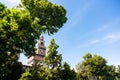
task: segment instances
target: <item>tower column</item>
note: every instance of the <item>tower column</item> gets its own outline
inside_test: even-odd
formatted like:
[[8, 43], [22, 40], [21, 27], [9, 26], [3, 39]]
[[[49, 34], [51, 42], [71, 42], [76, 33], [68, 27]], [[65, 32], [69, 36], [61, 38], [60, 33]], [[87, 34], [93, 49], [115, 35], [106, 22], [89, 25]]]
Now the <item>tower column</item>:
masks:
[[33, 65], [34, 65], [36, 61], [39, 62], [43, 62], [43, 60], [46, 54], [46, 50], [44, 38], [45, 37], [41, 36], [38, 43], [37, 51], [35, 55], [30, 57], [29, 59], [28, 57], [28, 65], [32, 66]]

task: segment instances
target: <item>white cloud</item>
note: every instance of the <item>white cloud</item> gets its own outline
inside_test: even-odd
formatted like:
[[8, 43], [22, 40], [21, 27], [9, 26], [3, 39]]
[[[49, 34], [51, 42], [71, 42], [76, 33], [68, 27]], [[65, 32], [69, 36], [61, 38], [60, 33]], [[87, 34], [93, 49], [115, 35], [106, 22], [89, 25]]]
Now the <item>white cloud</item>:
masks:
[[[107, 44], [114, 43], [120, 40], [120, 33], [118, 32], [119, 30], [118, 29], [119, 29], [119, 26], [120, 26], [119, 22], [120, 23], [120, 16], [118, 16], [100, 27], [101, 27], [96, 30], [98, 34], [100, 32], [100, 34], [102, 34], [101, 32], [103, 32], [104, 34], [108, 34], [103, 36], [103, 37], [90, 41], [90, 44], [106, 44], [107, 43]], [[118, 30], [118, 31], [115, 30]], [[111, 33], [112, 32], [112, 33]]]
[[91, 44], [95, 44], [100, 42], [100, 40], [94, 40], [89, 43]]
[[99, 44], [110, 43], [114, 43], [118, 41], [120, 41], [120, 33], [116, 34], [112, 34], [106, 35], [106, 36], [99, 39], [94, 40], [90, 41], [90, 44], [97, 44], [101, 43]]
[[97, 32], [105, 31], [106, 30], [112, 27], [119, 27], [116, 25], [119, 25], [120, 21], [120, 16], [119, 16], [115, 18], [105, 24], [103, 24], [99, 29], [98, 27]]
[[103, 39], [107, 40], [110, 39], [115, 39], [116, 37], [116, 35], [112, 34], [107, 36]]
[[118, 41], [120, 40], [120, 34], [109, 34], [111, 35], [107, 35], [106, 38], [105, 36], [103, 40], [107, 40]]

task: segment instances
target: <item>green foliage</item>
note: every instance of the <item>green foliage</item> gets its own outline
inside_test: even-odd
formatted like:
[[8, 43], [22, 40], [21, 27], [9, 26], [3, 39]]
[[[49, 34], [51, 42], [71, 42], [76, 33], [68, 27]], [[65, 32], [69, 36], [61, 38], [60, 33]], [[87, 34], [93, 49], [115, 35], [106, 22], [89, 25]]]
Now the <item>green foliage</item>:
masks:
[[47, 67], [48, 65], [47, 70], [48, 75], [46, 80], [75, 80], [76, 76], [76, 74], [74, 70], [71, 70], [69, 64], [68, 64], [65, 62], [62, 66], [62, 62], [60, 61], [62, 61], [62, 57], [60, 53], [59, 55], [57, 50], [59, 46], [56, 44], [54, 39], [53, 38], [50, 42], [50, 45], [48, 47], [48, 51], [46, 56], [45, 57], [45, 63]]
[[46, 80], [45, 77], [46, 79], [47, 73], [44, 71], [46, 71], [44, 67], [39, 65], [35, 65], [25, 71], [25, 74], [24, 72], [19, 80]]
[[93, 79], [98, 80], [119, 80], [120, 79], [119, 74], [120, 67], [116, 68], [115, 66], [111, 65], [107, 65], [107, 61], [102, 57], [97, 55], [93, 55], [93, 56], [89, 53], [87, 53], [87, 55], [86, 53], [84, 57], [83, 55], [83, 59], [85, 59], [81, 62], [80, 62], [76, 65], [77, 73], [77, 80], [89, 80]]
[[63, 22], [64, 24], [67, 20], [66, 16], [65, 18], [66, 14], [66, 10], [62, 7], [64, 6], [54, 4], [50, 2], [47, 0], [21, 0], [22, 2], [23, 7], [29, 11], [33, 21], [37, 18], [37, 26], [42, 26], [42, 31], [44, 32], [48, 32], [48, 34], [52, 34], [58, 31], [63, 25]]
[[69, 64], [65, 62], [64, 64], [63, 62], [62, 71], [61, 69], [61, 73], [60, 76], [61, 74], [61, 79], [64, 80], [76, 80], [76, 72], [72, 69], [70, 68]]
[[117, 80], [120, 80], [120, 65], [119, 64], [116, 72], [117, 74]]
[[47, 74], [46, 80], [61, 80], [60, 76], [61, 72], [60, 67], [56, 67], [53, 69], [49, 69], [51, 68], [45, 69], [48, 71], [46, 71], [48, 75]]
[[18, 55], [9, 55], [9, 61], [7, 61], [3, 64], [0, 66], [0, 80], [18, 80], [21, 76], [21, 75], [23, 72], [22, 63], [17, 61], [18, 59]]
[[[9, 63], [12, 58], [11, 59], [10, 55], [19, 57], [18, 56], [21, 52], [25, 52], [27, 56], [28, 54], [29, 56], [34, 54], [34, 47], [36, 42], [37, 41], [33, 39], [36, 39], [34, 35], [31, 35], [32, 29], [32, 27], [28, 25], [32, 24], [31, 23], [30, 19], [29, 14], [23, 14], [23, 12], [19, 10], [13, 9], [4, 9], [1, 14], [2, 15], [0, 21], [0, 40], [1, 44], [0, 45], [0, 53], [1, 51], [0, 58], [0, 68], [4, 70], [0, 70], [0, 73], [3, 74], [1, 77], [4, 77], [8, 75], [9, 73], [10, 75], [11, 68], [9, 68], [6, 66], [13, 67], [5, 63]], [[12, 61], [16, 63], [18, 59], [14, 60]], [[26, 34], [27, 32], [27, 36]]]
[[2, 11], [7, 7], [5, 5], [0, 2], [0, 11]]
[[53, 69], [56, 67], [60, 67], [61, 65], [62, 57], [60, 53], [59, 55], [57, 50], [59, 46], [55, 43], [54, 39], [53, 38], [50, 42], [50, 45], [48, 47], [48, 51], [46, 56], [45, 57], [45, 63], [49, 66], [47, 67], [51, 67]]
[[26, 72], [22, 74], [22, 77], [18, 80], [33, 80], [31, 79], [30, 79], [32, 75], [29, 71], [26, 71]]
[[89, 53], [88, 53], [84, 55], [83, 58], [84, 60], [88, 60], [93, 57], [92, 56], [90, 53]]
[[106, 75], [106, 68], [107, 64], [106, 66], [106, 60], [100, 56], [96, 55], [93, 56], [89, 53], [87, 54], [82, 58], [84, 58], [84, 62], [83, 60], [81, 64], [80, 62], [77, 66], [78, 75], [79, 77], [84, 79], [85, 77], [86, 80], [91, 78], [95, 78], [99, 79], [100, 76], [102, 76]]
[[[34, 54], [35, 52], [35, 48], [36, 41], [39, 37], [42, 32], [47, 32], [48, 34], [52, 34], [58, 31], [66, 21], [66, 13], [65, 9], [61, 6], [58, 6], [50, 2], [42, 0], [27, 0], [27, 1], [22, 0], [23, 7], [26, 7], [23, 9], [6, 9], [4, 5], [2, 4], [0, 4], [0, 19], [1, 17], [0, 22], [0, 42], [3, 44], [0, 44], [0, 48], [1, 48], [0, 52], [3, 54], [7, 54], [8, 52], [16, 54], [23, 52], [24, 52], [26, 56], [30, 56]], [[52, 9], [53, 16], [52, 14], [45, 11], [45, 10], [49, 10]], [[51, 5], [50, 8], [50, 9], [46, 6]], [[33, 5], [34, 3], [34, 6], [30, 6]], [[32, 3], [31, 1], [32, 1], [34, 2]], [[26, 4], [27, 2], [27, 6]], [[29, 8], [30, 7], [32, 8]], [[41, 11], [42, 10], [44, 11]]]
[[50, 45], [48, 46], [48, 50], [47, 54], [48, 53], [45, 58], [45, 60], [43, 64], [44, 65], [38, 65], [37, 63], [27, 70], [26, 71], [26, 72], [22, 74], [22, 77], [18, 80], [75, 80], [76, 78], [76, 72], [70, 68], [69, 64], [66, 63], [66, 62], [62, 64], [61, 59], [62, 61], [62, 56], [58, 54], [57, 48], [58, 50], [58, 46], [55, 42], [53, 38], [50, 42]]
[[27, 57], [31, 56], [35, 54], [35, 45], [37, 41], [37, 40], [42, 33], [45, 33], [52, 34], [58, 31], [63, 25], [66, 21], [67, 20], [66, 15], [66, 10], [61, 6], [59, 6], [50, 2], [46, 0], [47, 1], [41, 0], [22, 0], [22, 8], [17, 9], [15, 8], [8, 9], [4, 4], [0, 3], [0, 43], [1, 41], [0, 48], [0, 53], [1, 51], [0, 58], [0, 72], [2, 77], [6, 76], [9, 72], [8, 68], [7, 68], [5, 63], [9, 62], [9, 55], [19, 55], [20, 53], [24, 53]]
[[112, 78], [110, 79], [114, 80], [116, 76], [116, 67], [112, 65], [111, 65], [107, 67], [107, 72], [109, 73], [106, 75], [110, 77], [108, 78]]
[[9, 52], [11, 54], [18, 54], [24, 51], [25, 53], [26, 51], [26, 55], [30, 55], [34, 54], [34, 47], [36, 42], [35, 38], [36, 40], [37, 36], [31, 33], [35, 33], [35, 32], [31, 25], [30, 15], [26, 12], [26, 14], [23, 14], [23, 12], [15, 9], [7, 9], [3, 11], [3, 15], [4, 15], [2, 19], [0, 21], [0, 34], [1, 32], [0, 41], [3, 43], [0, 46], [2, 54], [8, 53]]
[[6, 6], [0, 2], [0, 20], [2, 17], [2, 13], [6, 8]]
[[85, 66], [80, 63], [79, 62], [76, 66], [77, 74], [77, 80], [88, 80], [88, 75], [90, 75], [90, 72], [88, 72], [89, 68], [89, 66]]

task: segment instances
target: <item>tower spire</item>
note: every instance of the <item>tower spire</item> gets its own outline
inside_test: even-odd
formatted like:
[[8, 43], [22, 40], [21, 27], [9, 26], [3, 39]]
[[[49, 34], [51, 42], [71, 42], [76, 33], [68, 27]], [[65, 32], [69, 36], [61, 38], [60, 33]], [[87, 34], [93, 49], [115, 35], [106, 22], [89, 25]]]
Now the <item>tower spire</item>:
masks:
[[32, 65], [36, 63], [34, 62], [37, 61], [42, 62], [44, 57], [46, 54], [46, 50], [44, 38], [45, 37], [41, 36], [38, 42], [38, 44], [37, 51], [35, 55], [30, 57], [28, 60], [28, 65]]

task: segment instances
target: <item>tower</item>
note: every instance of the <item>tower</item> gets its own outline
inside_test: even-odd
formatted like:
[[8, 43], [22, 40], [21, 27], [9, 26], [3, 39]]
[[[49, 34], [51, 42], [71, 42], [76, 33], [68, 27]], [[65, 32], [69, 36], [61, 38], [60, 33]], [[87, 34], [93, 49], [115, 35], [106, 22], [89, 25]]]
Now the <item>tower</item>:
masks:
[[31, 66], [34, 64], [35, 64], [36, 61], [41, 62], [42, 62], [44, 57], [46, 54], [46, 48], [44, 42], [45, 44], [44, 38], [45, 37], [41, 36], [39, 42], [38, 43], [37, 50], [35, 55], [30, 57], [29, 59], [28, 57], [28, 65]]

